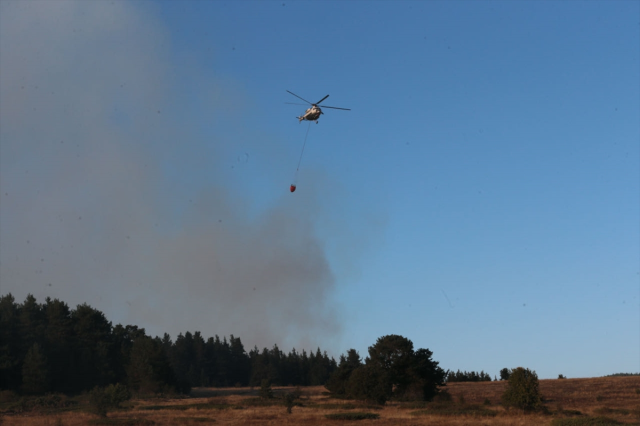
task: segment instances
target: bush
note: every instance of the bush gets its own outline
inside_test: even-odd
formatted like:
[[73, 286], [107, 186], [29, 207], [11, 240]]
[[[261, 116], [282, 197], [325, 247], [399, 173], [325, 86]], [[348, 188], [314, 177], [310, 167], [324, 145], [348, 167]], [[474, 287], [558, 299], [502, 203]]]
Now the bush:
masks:
[[131, 399], [131, 394], [126, 386], [119, 383], [115, 384], [111, 384], [105, 388], [105, 393], [108, 399], [111, 406], [115, 408], [119, 408], [120, 404]]
[[106, 425], [129, 426], [151, 426], [157, 424], [152, 420], [148, 419], [136, 418], [100, 418], [98, 419], [92, 419], [88, 421], [88, 425]]
[[3, 390], [1, 391], [0, 392], [0, 403], [14, 402], [15, 401], [19, 400], [19, 398], [18, 394], [11, 390]]
[[618, 408], [602, 407], [594, 410], [594, 413], [600, 415], [610, 415], [612, 414], [627, 415], [631, 414], [631, 411], [627, 409], [623, 408]]
[[108, 410], [119, 408], [121, 403], [130, 399], [131, 395], [128, 389], [124, 385], [117, 383], [119, 384], [112, 384], [104, 388], [96, 387], [89, 393], [89, 402], [92, 412], [102, 417], [106, 417]]
[[623, 425], [623, 423], [613, 419], [605, 417], [589, 417], [585, 418], [575, 418], [555, 419], [551, 421], [551, 426], [614, 426]]
[[379, 414], [374, 413], [358, 412], [350, 412], [348, 413], [342, 413], [326, 414], [325, 417], [332, 420], [356, 420], [375, 419], [379, 419]]
[[519, 367], [511, 371], [508, 382], [507, 388], [502, 397], [502, 402], [505, 407], [511, 407], [527, 411], [535, 410], [540, 408], [542, 399], [539, 390], [539, 383], [537, 375], [534, 371]]
[[263, 379], [261, 382], [261, 387], [259, 391], [259, 396], [263, 399], [269, 399], [273, 398], [273, 393], [270, 382], [268, 379]]
[[294, 394], [290, 393], [285, 393], [284, 398], [285, 405], [287, 409], [287, 413], [291, 414], [295, 399], [296, 399]]
[[46, 395], [33, 398], [21, 397], [6, 406], [6, 412], [13, 413], [34, 412], [43, 412], [54, 411], [72, 406], [73, 405], [78, 403], [71, 400], [64, 394], [48, 394]]
[[451, 394], [449, 393], [447, 389], [443, 389], [434, 397], [433, 402], [452, 402], [453, 398]]
[[464, 416], [487, 417], [495, 417], [498, 413], [495, 411], [482, 406], [478, 404], [467, 404], [463, 405], [448, 403], [435, 403], [433, 402], [426, 407], [428, 408], [408, 413], [413, 416], [433, 415], [444, 416]]

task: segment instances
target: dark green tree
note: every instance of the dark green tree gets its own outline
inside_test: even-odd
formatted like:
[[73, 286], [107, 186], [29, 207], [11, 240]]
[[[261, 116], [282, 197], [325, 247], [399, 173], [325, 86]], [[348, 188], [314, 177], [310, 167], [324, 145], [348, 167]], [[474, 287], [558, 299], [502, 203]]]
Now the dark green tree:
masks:
[[433, 354], [430, 350], [421, 348], [414, 352], [411, 368], [412, 387], [419, 390], [421, 398], [425, 401], [431, 401], [439, 392], [440, 387], [445, 386], [445, 378], [446, 374], [444, 370], [440, 367], [438, 362], [432, 359]]
[[85, 303], [76, 307], [71, 313], [74, 336], [74, 367], [72, 371], [75, 390], [87, 390], [96, 386], [104, 386], [114, 380], [114, 372], [111, 368], [110, 362], [112, 325], [102, 312], [89, 306]]
[[131, 350], [130, 357], [130, 362], [127, 369], [128, 382], [131, 389], [143, 393], [159, 393], [169, 388], [185, 393], [190, 390], [188, 383], [183, 383], [178, 381], [167, 357], [162, 345], [162, 341], [158, 338], [155, 339], [145, 336], [134, 340]]
[[114, 382], [121, 383], [127, 383], [127, 369], [130, 363], [131, 349], [135, 340], [146, 336], [145, 329], [130, 325], [124, 326], [117, 324], [112, 331], [112, 349], [111, 357], [114, 367]]
[[35, 342], [41, 344], [44, 342], [45, 338], [46, 323], [42, 305], [38, 304], [35, 298], [32, 294], [28, 294], [20, 310], [20, 333], [25, 353]]
[[22, 389], [25, 393], [32, 394], [42, 394], [49, 390], [49, 385], [50, 381], [47, 360], [38, 343], [34, 343], [27, 353], [24, 360], [22, 371]]
[[519, 367], [511, 371], [508, 381], [507, 388], [502, 396], [502, 402], [505, 407], [511, 407], [527, 411], [537, 410], [541, 404], [541, 396], [539, 390], [539, 383], [537, 374], [533, 371], [522, 367]]
[[287, 409], [287, 413], [290, 414], [292, 413], [292, 408], [294, 405], [295, 398], [294, 394], [290, 393], [285, 393], [284, 398], [285, 405]]
[[47, 298], [43, 308], [46, 322], [45, 329], [45, 345], [47, 356], [49, 363], [49, 370], [52, 388], [59, 392], [73, 392], [75, 389], [72, 381], [74, 365], [73, 362], [73, 347], [74, 343], [73, 324], [71, 316], [71, 312], [67, 304], [57, 299]]
[[231, 370], [229, 379], [230, 385], [238, 385], [245, 386], [248, 384], [250, 375], [250, 364], [249, 359], [240, 338], [233, 337], [235, 336], [230, 334], [229, 345], [229, 355]]
[[326, 352], [322, 353], [318, 347], [317, 350], [312, 362], [311, 361], [310, 376], [310, 384], [313, 386], [324, 385], [327, 381], [331, 374], [335, 368], [331, 361]]
[[402, 336], [396, 335], [389, 335], [378, 338], [373, 346], [369, 347], [369, 356], [366, 361], [366, 365], [373, 365], [378, 367], [387, 373], [388, 381], [388, 386], [395, 388], [394, 394], [401, 395], [405, 392], [414, 379], [411, 373], [411, 369], [414, 362], [414, 356], [413, 343], [408, 339]]
[[389, 378], [389, 372], [377, 364], [368, 364], [355, 369], [350, 376], [346, 386], [346, 392], [349, 397], [358, 400], [362, 400], [373, 404], [384, 405], [392, 394], [392, 387]]
[[310, 370], [311, 366], [310, 364], [310, 360], [304, 348], [300, 357], [300, 369], [299, 367], [301, 378], [301, 385], [310, 385]]
[[358, 352], [354, 349], [347, 350], [347, 356], [341, 355], [339, 363], [336, 370], [332, 373], [325, 384], [325, 388], [335, 395], [341, 396], [346, 395], [347, 391], [346, 388], [350, 377], [354, 370], [363, 365]]
[[264, 399], [269, 399], [273, 398], [273, 392], [271, 386], [271, 382], [267, 379], [263, 379], [261, 382], [261, 386], [259, 392], [259, 396]]
[[127, 388], [123, 385], [118, 383], [119, 384], [112, 384], [104, 388], [96, 386], [89, 393], [89, 404], [92, 412], [102, 417], [106, 417], [108, 411], [119, 407], [121, 403], [131, 399], [131, 394]]
[[491, 377], [486, 373], [482, 371], [478, 373], [473, 371], [470, 372], [457, 370], [456, 372], [448, 371], [446, 376], [446, 380], [448, 383], [459, 382], [472, 382], [487, 381], [491, 381]]
[[250, 355], [251, 363], [251, 373], [250, 386], [260, 386], [263, 380], [271, 381], [270, 355], [268, 350], [265, 347], [262, 352], [259, 352], [257, 347], [252, 350]]
[[20, 385], [22, 373], [21, 368], [21, 364], [23, 357], [21, 336], [19, 332], [20, 316], [20, 306], [16, 303], [14, 297], [10, 294], [0, 297], [0, 389], [6, 389], [17, 390]]
[[500, 380], [509, 380], [509, 378], [511, 374], [511, 370], [507, 368], [504, 368], [500, 370]]
[[296, 351], [294, 347], [291, 352], [287, 356], [286, 360], [287, 370], [286, 383], [293, 385], [302, 385], [301, 364], [301, 359], [300, 355]]

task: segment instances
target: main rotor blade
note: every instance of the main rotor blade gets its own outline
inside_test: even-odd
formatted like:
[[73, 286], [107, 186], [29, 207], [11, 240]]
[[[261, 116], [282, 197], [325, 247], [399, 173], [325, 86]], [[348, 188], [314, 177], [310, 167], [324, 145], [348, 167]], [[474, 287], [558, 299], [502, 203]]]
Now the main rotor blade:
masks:
[[330, 96], [328, 95], [326, 95], [326, 96], [316, 103], [316, 105], [318, 105], [327, 98]]
[[350, 110], [352, 109], [342, 108], [337, 107], [325, 106], [320, 107], [323, 108], [329, 108], [333, 109], [346, 110]]
[[287, 92], [304, 101], [307, 102], [307, 103], [312, 105], [312, 103], [297, 95], [292, 92], [291, 92], [287, 90], [286, 90]]
[[284, 102], [285, 104], [300, 105], [305, 106], [305, 104], [298, 103]]

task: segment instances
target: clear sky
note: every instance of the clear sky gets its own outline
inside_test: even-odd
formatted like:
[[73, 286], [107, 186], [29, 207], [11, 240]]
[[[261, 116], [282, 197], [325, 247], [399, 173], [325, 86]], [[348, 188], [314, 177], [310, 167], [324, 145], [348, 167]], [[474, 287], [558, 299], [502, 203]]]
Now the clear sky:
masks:
[[[640, 370], [640, 1], [396, 1], [306, 2], [138, 1], [4, 1], [0, 10], [0, 294], [12, 293], [20, 303], [30, 292], [42, 303], [46, 297], [59, 298], [73, 306], [87, 301], [115, 323], [138, 324], [153, 336], [200, 330], [204, 336], [239, 335], [246, 348], [278, 345], [283, 351], [321, 348], [336, 357], [353, 347], [363, 356], [379, 336], [398, 333], [412, 340], [416, 348], [429, 348], [444, 369], [498, 373], [501, 368], [522, 366], [535, 370], [541, 378], [586, 377]], [[348, 111], [325, 109], [318, 124], [297, 123], [305, 108], [286, 89], [314, 102], [329, 94], [323, 104], [352, 109]], [[289, 192], [307, 130], [308, 138], [294, 194]]]

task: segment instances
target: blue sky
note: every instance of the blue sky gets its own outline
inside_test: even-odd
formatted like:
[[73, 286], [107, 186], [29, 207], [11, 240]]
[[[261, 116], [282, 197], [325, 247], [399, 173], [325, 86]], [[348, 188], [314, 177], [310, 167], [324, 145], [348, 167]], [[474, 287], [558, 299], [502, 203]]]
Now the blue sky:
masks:
[[[353, 346], [363, 356], [379, 336], [398, 333], [431, 350], [443, 368], [498, 373], [501, 368], [522, 366], [536, 370], [541, 378], [588, 377], [640, 369], [640, 3], [629, 1], [283, 2], [50, 2], [5, 2], [2, 6], [2, 63], [1, 90], [0, 270], [3, 294], [58, 297], [72, 304], [86, 302], [104, 311], [112, 321], [138, 324], [154, 334], [200, 330], [205, 336], [237, 334], [247, 346], [320, 347], [337, 356]], [[318, 125], [296, 122], [306, 107], [286, 104], [297, 101], [286, 89], [314, 102], [329, 94], [325, 104], [352, 111], [325, 110]], [[294, 195], [289, 192], [307, 128], [309, 134]], [[30, 36], [20, 24], [35, 22], [39, 30]]]

